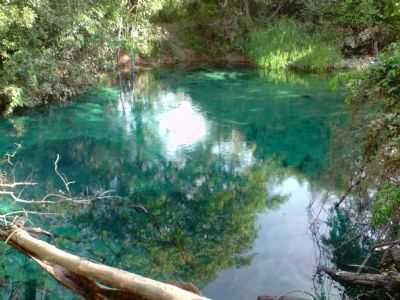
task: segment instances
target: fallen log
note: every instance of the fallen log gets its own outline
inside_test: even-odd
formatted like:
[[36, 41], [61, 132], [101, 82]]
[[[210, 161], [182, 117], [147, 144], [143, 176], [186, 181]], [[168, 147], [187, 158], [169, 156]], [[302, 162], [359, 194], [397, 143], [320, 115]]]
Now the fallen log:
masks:
[[170, 284], [157, 281], [132, 273], [105, 265], [93, 262], [59, 249], [48, 243], [31, 236], [25, 229], [14, 226], [3, 238], [6, 242], [25, 254], [31, 257], [43, 268], [58, 281], [68, 288], [87, 299], [115, 299], [146, 300], [205, 300], [209, 299], [202, 296]]
[[256, 299], [259, 300], [307, 300], [307, 299], [294, 296], [260, 296]]
[[359, 273], [343, 271], [336, 271], [332, 269], [324, 267], [321, 267], [320, 270], [328, 275], [333, 279], [339, 282], [357, 285], [379, 289], [383, 289], [389, 291], [400, 291], [400, 273], [396, 272], [392, 272], [376, 274], [366, 273]]

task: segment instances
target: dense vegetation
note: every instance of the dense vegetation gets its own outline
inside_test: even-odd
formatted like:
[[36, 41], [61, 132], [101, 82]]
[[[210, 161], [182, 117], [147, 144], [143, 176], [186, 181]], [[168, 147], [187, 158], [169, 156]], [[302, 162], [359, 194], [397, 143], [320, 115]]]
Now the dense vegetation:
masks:
[[337, 136], [343, 140], [335, 147], [334, 151], [340, 152], [339, 148], [347, 148], [352, 150], [347, 152], [343, 163], [337, 162], [343, 167], [347, 168], [350, 177], [346, 180], [352, 182], [351, 188], [357, 191], [357, 195], [366, 200], [362, 201], [364, 208], [372, 210], [371, 223], [376, 227], [384, 226], [398, 217], [399, 204], [399, 165], [400, 159], [399, 155], [400, 141], [399, 105], [400, 95], [400, 43], [393, 43], [378, 56], [376, 60], [368, 69], [342, 74], [337, 77], [346, 84], [350, 93], [347, 100], [353, 111], [349, 126], [345, 131]]
[[0, 58], [0, 107], [10, 113], [15, 107], [24, 106], [31, 106], [55, 100], [64, 100], [78, 93], [89, 84], [93, 83], [93, 74], [97, 74], [105, 69], [111, 61], [111, 56], [118, 41], [118, 31], [122, 31], [121, 26], [125, 8], [120, 1], [96, 1], [96, 5], [88, 1], [2, 1], [0, 5], [0, 35], [1, 39]]
[[218, 57], [226, 57], [225, 62], [235, 63], [235, 56], [230, 60], [230, 53], [247, 57], [263, 68], [279, 69], [289, 67], [308, 72], [322, 72], [347, 66], [342, 61], [343, 56], [374, 54], [398, 38], [400, 10], [398, 0], [374, 0], [311, 1], [299, 0], [213, 0], [201, 1], [161, 0], [153, 1], [147, 0], [127, 1], [123, 0], [81, 1], [55, 1], [51, 0], [29, 1], [3, 1], [0, 5], [0, 32], [1, 38], [0, 61], [0, 107], [2, 111], [11, 112], [17, 107], [32, 106], [56, 100], [64, 100], [80, 92], [95, 81], [95, 75], [99, 75], [112, 68], [117, 49], [134, 50], [143, 58], [152, 58], [160, 62], [176, 63], [181, 61], [203, 63], [214, 63]]
[[[336, 206], [336, 210], [332, 211], [331, 230], [330, 237], [326, 239], [327, 244], [336, 248], [333, 259], [336, 265], [347, 270], [359, 272], [363, 271], [381, 274], [384, 278], [388, 280], [400, 272], [398, 261], [396, 257], [400, 223], [400, 158], [399, 154], [400, 146], [400, 112], [399, 108], [400, 92], [400, 43], [394, 43], [388, 46], [385, 50], [367, 70], [345, 74], [343, 78], [351, 92], [348, 99], [353, 111], [349, 126], [345, 131], [340, 133], [337, 138], [341, 140], [333, 150], [340, 161], [335, 167], [346, 169], [346, 177], [344, 181], [344, 190], [348, 190], [341, 199], [341, 203]], [[366, 299], [384, 299], [399, 298], [398, 288], [387, 288], [387, 293], [373, 290], [361, 291], [349, 285], [346, 292], [355, 297], [363, 293]], [[353, 267], [343, 263], [347, 257], [353, 257]], [[344, 157], [340, 153], [346, 153]], [[343, 243], [343, 239], [348, 241]]]
[[[353, 76], [349, 84], [354, 91], [350, 98], [352, 104], [356, 111], [357, 124], [355, 128], [359, 131], [359, 142], [360, 146], [358, 166], [363, 169], [362, 180], [367, 187], [376, 189], [375, 200], [372, 205], [372, 219], [375, 226], [384, 226], [392, 221], [398, 223], [400, 205], [399, 166], [400, 158], [399, 154], [400, 144], [400, 115], [399, 111], [400, 91], [400, 43], [394, 43], [379, 57], [377, 62], [367, 71]], [[374, 112], [363, 117], [357, 117], [357, 112], [366, 107]]]

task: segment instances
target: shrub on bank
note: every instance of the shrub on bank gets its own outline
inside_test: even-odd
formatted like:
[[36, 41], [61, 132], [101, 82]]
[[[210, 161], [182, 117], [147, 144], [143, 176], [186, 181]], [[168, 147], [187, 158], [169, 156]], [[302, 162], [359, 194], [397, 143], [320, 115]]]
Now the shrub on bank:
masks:
[[354, 75], [349, 84], [352, 94], [350, 98], [354, 111], [362, 111], [366, 107], [370, 108], [367, 114], [358, 122], [357, 127], [360, 137], [361, 156], [358, 163], [363, 169], [364, 180], [367, 186], [373, 188], [376, 192], [373, 196], [371, 209], [372, 215], [372, 224], [377, 227], [384, 226], [389, 222], [398, 222], [400, 215], [400, 185], [398, 179], [400, 175], [400, 43], [394, 43], [385, 50], [368, 70]]

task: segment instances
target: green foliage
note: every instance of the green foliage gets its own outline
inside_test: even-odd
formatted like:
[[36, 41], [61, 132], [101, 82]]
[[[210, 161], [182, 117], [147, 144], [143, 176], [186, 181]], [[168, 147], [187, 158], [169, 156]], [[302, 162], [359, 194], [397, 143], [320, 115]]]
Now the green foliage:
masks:
[[52, 0], [20, 1], [4, 1], [0, 6], [0, 106], [10, 112], [16, 107], [37, 105], [54, 100], [64, 100], [80, 92], [82, 88], [94, 82], [94, 75], [109, 66], [109, 57], [117, 46], [117, 32], [121, 33], [121, 28], [124, 21], [124, 1], [112, 0], [106, 0], [98, 1], [95, 6], [86, 1], [56, 1]]
[[129, 9], [130, 12], [128, 24], [132, 27], [131, 35], [134, 41], [134, 48], [137, 53], [143, 57], [154, 57], [158, 52], [160, 44], [160, 40], [162, 39], [162, 34], [159, 28], [152, 23], [157, 23], [157, 15], [166, 7], [168, 7], [168, 2], [172, 2], [174, 1], [162, 0], [141, 0], [134, 2]]
[[[398, 156], [395, 150], [398, 143], [398, 136], [399, 132], [398, 125], [398, 112], [400, 108], [400, 43], [395, 43], [388, 47], [387, 51], [381, 54], [378, 59], [367, 71], [355, 73], [347, 85], [351, 88], [353, 92], [350, 98], [352, 104], [357, 108], [361, 108], [365, 105], [373, 105], [377, 109], [375, 114], [372, 119], [367, 120], [368, 122], [365, 145], [365, 153], [370, 160], [372, 155], [384, 154], [387, 158], [392, 157], [393, 162]], [[389, 149], [394, 149], [389, 156]]]
[[153, 21], [157, 23], [171, 23], [175, 22], [181, 18], [186, 14], [186, 6], [183, 0], [163, 0], [163, 4], [161, 9], [157, 11], [157, 14], [153, 17]]
[[[87, 1], [57, 1], [53, 0], [21, 1], [14, 0], [0, 3], [0, 108], [9, 112], [20, 106], [31, 106], [55, 100], [64, 100], [81, 91], [83, 87], [93, 83], [94, 75], [111, 66], [110, 57], [118, 47], [134, 49], [143, 57], [154, 57], [160, 55], [163, 46], [189, 49], [212, 56], [223, 56], [228, 53], [245, 51], [263, 68], [276, 69], [290, 67], [304, 71], [321, 72], [331, 69], [341, 57], [336, 37], [324, 28], [333, 24], [336, 30], [341, 27], [349, 27], [358, 32], [364, 29], [373, 27], [377, 35], [384, 31], [390, 41], [396, 38], [399, 26], [399, 2], [395, 0], [351, 0], [333, 1], [299, 0], [232, 0], [228, 2], [215, 0], [199, 1], [165, 0], [150, 1], [100, 0], [94, 5]], [[163, 30], [164, 23], [174, 23], [183, 42], [169, 41]], [[172, 56], [183, 52], [173, 48]], [[381, 47], [386, 42], [379, 40]], [[281, 17], [285, 20], [275, 19]]]
[[354, 111], [351, 126], [354, 130], [353, 137], [357, 149], [352, 149], [357, 156], [353, 163], [353, 169], [359, 171], [361, 165], [363, 169], [363, 184], [364, 194], [367, 195], [372, 188], [377, 191], [374, 196], [370, 208], [372, 212], [371, 223], [376, 227], [384, 226], [388, 221], [399, 222], [398, 212], [400, 201], [400, 187], [394, 179], [400, 177], [400, 114], [400, 43], [395, 43], [388, 47], [367, 70], [353, 73], [349, 75], [348, 86], [352, 92], [349, 99]]
[[225, 55], [230, 52], [239, 51], [239, 39], [244, 36], [245, 28], [243, 21], [243, 17], [238, 14], [234, 7], [229, 7], [229, 9], [221, 9], [220, 4], [216, 1], [209, 1], [196, 3], [187, 6], [185, 15], [178, 20], [179, 35], [186, 47], [195, 51], [196, 53], [205, 54], [216, 57]]
[[340, 52], [335, 43], [335, 37], [328, 32], [316, 32], [314, 27], [289, 19], [287, 20], [281, 20], [271, 25], [256, 30], [250, 33], [247, 43], [245, 47], [246, 51], [256, 62], [261, 67], [269, 69], [284, 69], [290, 67], [297, 69], [315, 72], [321, 72], [330, 70], [341, 57]]
[[397, 186], [387, 184], [381, 189], [379, 191], [375, 196], [375, 200], [373, 210], [373, 214], [372, 221], [373, 225], [378, 227], [384, 225], [393, 220], [399, 220], [400, 214], [400, 188]]
[[315, 44], [309, 48], [309, 53], [295, 61], [292, 67], [295, 69], [298, 69], [304, 71], [320, 73], [330, 71], [336, 68], [338, 63], [342, 58], [340, 51], [337, 46], [325, 44], [323, 41], [321, 44], [318, 44], [317, 40]]
[[351, 26], [358, 29], [376, 25], [383, 24], [395, 26], [399, 26], [400, 16], [400, 2], [397, 0], [387, 0], [383, 1], [379, 0], [344, 0], [340, 1], [334, 1], [323, 4], [323, 12], [332, 20], [342, 25]]
[[[393, 43], [388, 49], [388, 50], [381, 55], [377, 64], [376, 67], [372, 68], [370, 73], [366, 76], [370, 76], [367, 80], [371, 86], [376, 83], [376, 89], [379, 89], [379, 93], [385, 97], [395, 101], [400, 100], [400, 43]], [[387, 104], [391, 105], [390, 103]]]
[[378, 103], [382, 105], [382, 109], [385, 110], [390, 109], [391, 106], [398, 104], [398, 100], [400, 96], [400, 43], [393, 43], [386, 49], [368, 69], [349, 73], [342, 75], [340, 79], [341, 82], [345, 82], [347, 86], [352, 92], [349, 98], [349, 101], [356, 105], [361, 105], [365, 103]]

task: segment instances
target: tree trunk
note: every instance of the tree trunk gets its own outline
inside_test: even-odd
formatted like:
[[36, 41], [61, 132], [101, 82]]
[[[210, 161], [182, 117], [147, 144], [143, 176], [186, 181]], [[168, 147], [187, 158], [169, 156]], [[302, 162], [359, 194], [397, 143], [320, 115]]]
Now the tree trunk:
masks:
[[333, 279], [340, 282], [345, 283], [359, 285], [374, 288], [384, 289], [388, 291], [393, 291], [400, 292], [400, 273], [396, 272], [390, 272], [386, 274], [355, 273], [344, 271], [337, 271], [327, 268], [321, 268], [321, 270], [327, 274]]
[[116, 299], [147, 300], [206, 300], [207, 298], [166, 283], [161, 282], [105, 265], [92, 262], [84, 258], [73, 255], [57, 248], [43, 241], [33, 237], [26, 231], [20, 228], [14, 228], [11, 234], [9, 234], [6, 241], [13, 246], [25, 254], [30, 256], [55, 278], [64, 285], [87, 299]]

